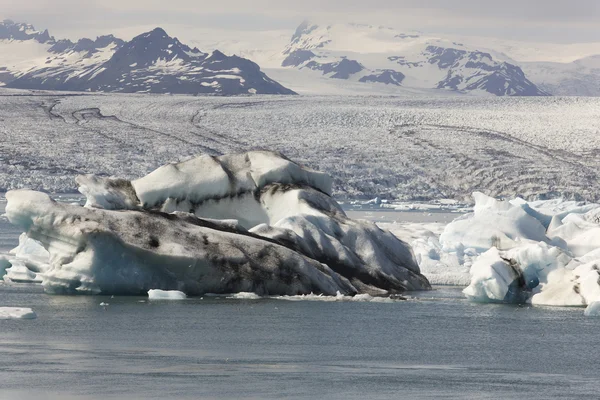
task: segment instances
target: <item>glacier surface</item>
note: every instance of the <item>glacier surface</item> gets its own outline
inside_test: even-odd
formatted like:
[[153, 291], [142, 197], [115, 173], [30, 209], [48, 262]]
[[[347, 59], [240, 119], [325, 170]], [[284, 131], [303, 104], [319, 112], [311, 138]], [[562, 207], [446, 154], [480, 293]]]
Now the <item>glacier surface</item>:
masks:
[[134, 181], [170, 161], [184, 161], [199, 154], [222, 155], [263, 148], [279, 151], [291, 158], [333, 176], [333, 195], [339, 199], [372, 199], [420, 201], [449, 198], [471, 202], [471, 192], [481, 191], [493, 197], [521, 197], [528, 200], [561, 197], [579, 200], [600, 201], [595, 185], [598, 180], [597, 152], [600, 147], [600, 98], [446, 98], [430, 96], [380, 97], [319, 96], [214, 98], [183, 96], [160, 96], [45, 93], [0, 89], [0, 191], [25, 188], [55, 193], [71, 193], [77, 190], [76, 175], [115, 176]]

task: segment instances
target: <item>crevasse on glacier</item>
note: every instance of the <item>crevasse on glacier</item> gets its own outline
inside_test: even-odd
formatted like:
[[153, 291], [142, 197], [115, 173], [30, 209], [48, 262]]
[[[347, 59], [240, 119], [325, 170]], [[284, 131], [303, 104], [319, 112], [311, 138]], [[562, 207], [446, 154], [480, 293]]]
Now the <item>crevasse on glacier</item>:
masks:
[[53, 293], [97, 293], [142, 294], [151, 289], [178, 290], [190, 295], [208, 293], [253, 292], [262, 295], [292, 295], [313, 293], [354, 295], [360, 293], [386, 295], [407, 290], [430, 289], [428, 281], [420, 272], [410, 246], [372, 223], [349, 219], [331, 196], [332, 179], [326, 174], [305, 168], [276, 153], [265, 150], [217, 157], [203, 156], [185, 162], [166, 165], [135, 181], [87, 175], [77, 177], [80, 190], [88, 199], [85, 207], [57, 203], [44, 193], [24, 190], [8, 191], [6, 212], [10, 221], [23, 228], [28, 237], [40, 241], [49, 253], [49, 264], [39, 272], [47, 291]]

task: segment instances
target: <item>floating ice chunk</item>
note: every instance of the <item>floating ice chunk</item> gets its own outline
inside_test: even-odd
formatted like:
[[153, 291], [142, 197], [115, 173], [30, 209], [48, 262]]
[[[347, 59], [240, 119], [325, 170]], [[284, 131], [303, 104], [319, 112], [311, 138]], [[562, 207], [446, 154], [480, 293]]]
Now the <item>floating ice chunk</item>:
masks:
[[182, 289], [189, 294], [200, 295], [210, 291], [225, 293], [249, 291], [271, 294], [294, 294], [313, 291], [332, 294], [339, 290], [350, 294], [357, 290], [345, 279], [325, 265], [301, 255], [291, 249], [242, 230], [234, 231], [228, 224], [222, 225], [186, 215], [93, 209], [56, 203], [43, 193], [24, 190], [7, 192], [7, 214], [11, 222], [25, 228], [31, 236], [45, 244], [52, 256], [52, 266], [44, 275], [44, 287], [51, 293], [74, 293], [139, 294], [157, 287]]
[[11, 222], [22, 227], [30, 237], [41, 241], [51, 254], [51, 268], [43, 273], [44, 285], [49, 292], [118, 293], [134, 294], [154, 288], [185, 290], [187, 294], [250, 292], [265, 295], [315, 293], [333, 294], [338, 291], [345, 294], [367, 293], [383, 295], [408, 290], [430, 289], [429, 282], [421, 273], [410, 246], [372, 223], [350, 219], [330, 196], [332, 178], [326, 174], [305, 168], [277, 154], [269, 152], [251, 152], [217, 157], [201, 157], [177, 164], [169, 164], [129, 184], [123, 181], [90, 177], [79, 178], [88, 197], [88, 208], [55, 203], [42, 194], [29, 191], [13, 191], [8, 193], [7, 215]]
[[233, 299], [252, 300], [256, 300], [261, 299], [261, 296], [257, 295], [256, 293], [248, 292], [240, 292], [238, 293], [232, 294], [231, 296], [227, 296], [228, 299]]
[[37, 318], [37, 314], [30, 308], [6, 307], [0, 307], [0, 319], [33, 319]]
[[288, 296], [290, 295], [280, 296], [274, 296], [273, 299], [292, 301], [310, 301], [333, 302], [364, 302], [387, 303], [393, 303], [401, 300], [405, 300], [404, 298], [380, 297], [375, 297], [368, 294], [361, 294], [352, 296], [344, 295], [339, 292], [334, 296], [330, 296], [311, 294]]
[[600, 301], [597, 301], [593, 302], [589, 305], [588, 306], [584, 312], [585, 317], [586, 316], [595, 317], [600, 317]]
[[440, 242], [446, 252], [455, 252], [465, 248], [474, 248], [477, 252], [482, 253], [493, 247], [502, 250], [509, 249], [528, 241], [543, 242], [551, 242], [546, 236], [546, 229], [539, 221], [525, 212], [521, 206], [514, 205], [507, 201], [500, 201], [477, 192], [473, 194], [476, 204], [473, 212], [455, 220], [446, 227], [440, 238]]
[[148, 296], [150, 300], [183, 300], [187, 298], [186, 294], [180, 291], [172, 290], [168, 290], [152, 289], [148, 291]]
[[511, 290], [519, 279], [520, 274], [514, 265], [502, 257], [498, 249], [493, 247], [478, 258], [471, 268], [471, 283], [463, 292], [469, 300], [483, 302], [503, 302], [508, 300], [512, 297], [520, 298], [517, 293]]
[[495, 248], [489, 250], [476, 259], [471, 268], [471, 283], [463, 292], [471, 301], [521, 303], [528, 301], [534, 289], [538, 288], [540, 282], [547, 282], [549, 274], [558, 269], [562, 270], [572, 259], [560, 249], [541, 242], [521, 246], [502, 252]]

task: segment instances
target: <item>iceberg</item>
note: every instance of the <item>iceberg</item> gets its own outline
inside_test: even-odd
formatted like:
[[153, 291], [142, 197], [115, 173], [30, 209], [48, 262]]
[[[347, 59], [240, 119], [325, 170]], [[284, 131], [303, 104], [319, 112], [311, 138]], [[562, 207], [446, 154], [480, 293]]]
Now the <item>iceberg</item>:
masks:
[[33, 319], [37, 318], [37, 314], [30, 308], [10, 307], [0, 307], [0, 319]]
[[431, 240], [418, 251], [419, 255], [429, 254], [429, 259], [449, 260], [452, 255], [457, 266], [470, 265], [470, 282], [463, 292], [468, 299], [479, 302], [530, 303], [537, 305], [560, 306], [586, 306], [600, 299], [600, 205], [558, 200], [528, 202], [519, 198], [508, 201], [497, 200], [480, 193], [474, 193], [475, 204], [474, 212], [458, 218], [446, 226], [437, 243]]
[[187, 298], [187, 296], [184, 292], [174, 290], [168, 291], [157, 289], [152, 289], [148, 291], [148, 298], [151, 300], [183, 300]]
[[595, 317], [599, 317], [600, 315], [600, 301], [595, 301], [588, 306], [584, 312], [585, 317], [586, 316]]
[[421, 274], [410, 246], [390, 233], [369, 222], [350, 220], [331, 196], [332, 179], [326, 174], [303, 167], [274, 152], [256, 151], [217, 157], [203, 156], [180, 163], [167, 164], [144, 177], [131, 181], [87, 175], [76, 179], [87, 200], [85, 206], [57, 203], [45, 194], [27, 190], [7, 192], [6, 214], [10, 222], [22, 228], [28, 237], [41, 243], [49, 255], [48, 267], [38, 272], [47, 293], [142, 294], [152, 289], [180, 291], [192, 295], [250, 292], [261, 295], [337, 294], [348, 295], [364, 294], [384, 296], [409, 290], [430, 289], [429, 281]]

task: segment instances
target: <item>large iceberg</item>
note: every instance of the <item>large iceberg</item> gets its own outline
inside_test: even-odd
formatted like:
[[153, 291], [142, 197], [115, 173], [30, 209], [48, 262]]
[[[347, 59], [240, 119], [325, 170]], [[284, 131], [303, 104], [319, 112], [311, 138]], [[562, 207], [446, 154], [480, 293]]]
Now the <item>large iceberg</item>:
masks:
[[88, 175], [77, 177], [80, 190], [87, 198], [86, 207], [57, 203], [43, 193], [24, 190], [7, 192], [6, 215], [11, 222], [23, 228], [29, 238], [41, 242], [49, 254], [48, 267], [38, 273], [46, 290], [53, 293], [105, 293], [142, 294], [151, 289], [178, 290], [188, 294], [251, 292], [263, 295], [335, 294], [351, 295], [362, 293], [385, 295], [411, 290], [430, 289], [429, 283], [420, 271], [410, 246], [371, 222], [351, 220], [331, 197], [332, 179], [326, 174], [303, 167], [276, 153], [263, 151], [217, 157], [203, 156], [180, 163], [168, 164], [144, 177], [132, 181]]
[[430, 241], [429, 246], [418, 251], [422, 263], [425, 254], [432, 254], [437, 259], [455, 260], [455, 270], [465, 266], [469, 267], [469, 285], [463, 292], [470, 300], [482, 302], [529, 303], [540, 305], [563, 306], [584, 306], [600, 300], [600, 205], [558, 200], [527, 202], [519, 198], [509, 201], [496, 200], [481, 193], [474, 193], [475, 204], [474, 211], [458, 218], [446, 226], [439, 238], [439, 242]]

